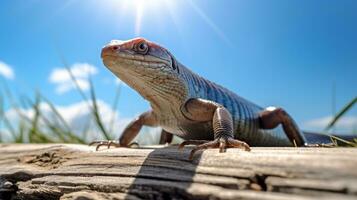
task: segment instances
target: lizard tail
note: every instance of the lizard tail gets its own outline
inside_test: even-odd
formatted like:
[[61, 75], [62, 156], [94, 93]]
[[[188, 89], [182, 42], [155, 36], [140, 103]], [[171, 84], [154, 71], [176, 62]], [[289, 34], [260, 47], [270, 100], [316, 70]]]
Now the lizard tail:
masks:
[[357, 137], [357, 135], [351, 135], [332, 134], [326, 135], [328, 134], [313, 132], [303, 131], [303, 133], [306, 139], [308, 144], [327, 144], [332, 142], [332, 138], [335, 137], [339, 139], [334, 140], [337, 142], [338, 146], [351, 146], [347, 143], [349, 142], [353, 142], [356, 143]]

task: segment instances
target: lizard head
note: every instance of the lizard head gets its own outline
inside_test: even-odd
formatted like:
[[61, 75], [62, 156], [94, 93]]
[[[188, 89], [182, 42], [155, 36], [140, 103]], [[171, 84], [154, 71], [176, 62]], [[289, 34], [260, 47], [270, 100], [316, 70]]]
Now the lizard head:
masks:
[[180, 75], [179, 64], [170, 52], [164, 48], [154, 43], [142, 38], [136, 38], [131, 40], [125, 41], [113, 40], [102, 49], [101, 57], [105, 66], [110, 70], [119, 78], [142, 95], [142, 96], [150, 101], [163, 99], [171, 99], [167, 96], [172, 95], [183, 96], [183, 94], [179, 94], [179, 87], [184, 87], [185, 85]]

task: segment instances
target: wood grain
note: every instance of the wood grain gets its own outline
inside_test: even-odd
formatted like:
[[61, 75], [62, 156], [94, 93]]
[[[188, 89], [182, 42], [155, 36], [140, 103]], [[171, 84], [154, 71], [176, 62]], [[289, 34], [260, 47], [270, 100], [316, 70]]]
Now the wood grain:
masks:
[[179, 152], [176, 146], [165, 147], [161, 146], [156, 146], [134, 149], [125, 148], [105, 149], [95, 152], [93, 147], [83, 145], [47, 144], [11, 144], [7, 145], [3, 144], [0, 148], [0, 199], [91, 199], [95, 200], [124, 199], [280, 199], [290, 200], [295, 199], [357, 199], [357, 148], [253, 148], [251, 152], [247, 152], [236, 149], [230, 149], [225, 153], [218, 153], [217, 149], [210, 150], [197, 154], [192, 162], [188, 160], [189, 148]]

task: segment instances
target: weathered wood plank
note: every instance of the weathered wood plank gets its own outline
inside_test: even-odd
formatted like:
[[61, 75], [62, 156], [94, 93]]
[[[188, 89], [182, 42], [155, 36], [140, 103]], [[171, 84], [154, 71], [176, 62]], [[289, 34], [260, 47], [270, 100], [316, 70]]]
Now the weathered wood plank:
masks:
[[64, 199], [165, 199], [169, 198], [184, 199], [314, 199], [322, 197], [326, 199], [357, 199], [357, 148], [255, 148], [250, 152], [245, 152], [238, 149], [230, 149], [225, 153], [220, 153], [216, 150], [208, 150], [197, 155], [193, 161], [187, 160], [190, 148], [179, 151], [176, 146], [166, 147], [155, 146], [137, 149], [119, 148], [95, 152], [94, 148], [83, 145], [68, 145], [56, 144], [34, 145], [0, 145], [0, 199]]

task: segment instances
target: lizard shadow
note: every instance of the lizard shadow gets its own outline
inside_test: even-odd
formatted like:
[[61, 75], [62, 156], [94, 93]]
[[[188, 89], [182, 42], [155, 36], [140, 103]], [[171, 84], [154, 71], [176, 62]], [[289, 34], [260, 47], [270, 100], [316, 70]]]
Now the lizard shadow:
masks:
[[178, 145], [170, 145], [170, 146], [159, 148], [152, 148], [148, 147], [139, 149], [151, 151], [141, 164], [141, 166], [134, 179], [130, 185], [125, 199], [135, 199], [135, 197], [139, 197], [141, 199], [191, 199], [193, 198], [187, 190], [191, 185], [194, 182], [193, 179], [196, 173], [196, 169], [200, 161], [203, 152], [196, 152], [193, 160], [191, 162], [188, 158], [192, 148], [186, 147], [182, 150], [178, 150]]

